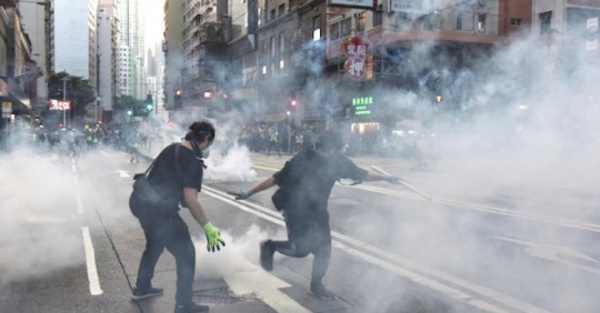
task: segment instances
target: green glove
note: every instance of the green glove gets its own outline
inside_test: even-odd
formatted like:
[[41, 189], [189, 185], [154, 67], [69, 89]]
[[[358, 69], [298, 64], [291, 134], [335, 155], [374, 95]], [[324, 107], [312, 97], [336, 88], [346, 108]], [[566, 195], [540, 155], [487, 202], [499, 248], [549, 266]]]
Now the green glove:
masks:
[[219, 229], [217, 228], [209, 222], [210, 223], [206, 223], [203, 227], [207, 240], [207, 250], [210, 252], [215, 252], [215, 249], [219, 251], [220, 249], [220, 245], [225, 246], [225, 242], [221, 238]]

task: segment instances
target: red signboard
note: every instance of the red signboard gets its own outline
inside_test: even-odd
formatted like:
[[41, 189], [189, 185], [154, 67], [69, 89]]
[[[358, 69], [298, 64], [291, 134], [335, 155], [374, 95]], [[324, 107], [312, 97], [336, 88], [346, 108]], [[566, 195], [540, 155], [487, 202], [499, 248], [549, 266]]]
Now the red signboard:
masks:
[[356, 80], [361, 80], [365, 76], [367, 69], [366, 63], [368, 55], [368, 50], [369, 46], [367, 42], [358, 37], [354, 37], [341, 41], [342, 49], [344, 54], [348, 59], [345, 63], [345, 69], [347, 74], [351, 79]]
[[56, 100], [52, 99], [50, 100], [49, 101], [49, 110], [62, 110], [60, 111], [70, 110], [71, 108], [71, 103], [70, 101], [62, 100]]

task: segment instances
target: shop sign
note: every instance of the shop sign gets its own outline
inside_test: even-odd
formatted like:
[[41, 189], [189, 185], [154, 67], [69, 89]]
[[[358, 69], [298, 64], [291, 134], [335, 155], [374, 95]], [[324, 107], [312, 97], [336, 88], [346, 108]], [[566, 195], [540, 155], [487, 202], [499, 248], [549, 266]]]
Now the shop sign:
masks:
[[429, 0], [390, 0], [390, 12], [400, 12], [407, 13], [424, 14], [429, 11]]
[[345, 70], [349, 78], [356, 80], [360, 80], [365, 76], [368, 69], [367, 64], [368, 50], [369, 46], [367, 42], [358, 37], [353, 37], [342, 41], [342, 50], [347, 59], [345, 63]]
[[12, 113], [12, 102], [2, 102], [2, 118], [10, 118], [10, 116]]
[[355, 116], [362, 115], [369, 115], [372, 113], [370, 107], [374, 102], [372, 97], [366, 96], [368, 97], [358, 97], [352, 98], [352, 105], [354, 109], [354, 112]]
[[55, 110], [66, 111], [71, 109], [71, 102], [69, 101], [63, 100], [59, 100], [51, 99], [49, 102], [49, 110]]
[[374, 9], [377, 5], [377, 0], [330, 0], [330, 6], [348, 7], [365, 8], [369, 8]]

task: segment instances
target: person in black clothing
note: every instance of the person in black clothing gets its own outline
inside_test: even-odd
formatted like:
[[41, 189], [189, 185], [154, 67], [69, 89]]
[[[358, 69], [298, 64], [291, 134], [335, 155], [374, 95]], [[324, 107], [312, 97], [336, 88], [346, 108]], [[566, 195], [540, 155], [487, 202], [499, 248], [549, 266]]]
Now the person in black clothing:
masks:
[[391, 183], [398, 183], [399, 178], [370, 173], [358, 167], [349, 159], [341, 154], [342, 142], [340, 135], [333, 131], [326, 131], [319, 138], [316, 149], [303, 150], [286, 163], [281, 170], [258, 184], [248, 191], [232, 193], [237, 200], [246, 199], [256, 193], [267, 189], [275, 185], [280, 186], [272, 198], [275, 207], [283, 213], [288, 233], [288, 240], [284, 241], [265, 240], [260, 244], [260, 264], [267, 271], [271, 271], [273, 267], [273, 256], [275, 251], [290, 257], [304, 258], [311, 252], [314, 256], [310, 287], [311, 293], [321, 299], [328, 300], [336, 299], [334, 294], [323, 286], [322, 281], [328, 268], [331, 254], [331, 236], [327, 203], [333, 186], [336, 181], [347, 178], [358, 182], [365, 181], [386, 180]]
[[132, 193], [129, 203], [132, 212], [139, 220], [146, 239], [146, 247], [140, 262], [136, 286], [133, 292], [132, 299], [138, 300], [163, 294], [163, 289], [153, 288], [151, 284], [156, 264], [165, 247], [176, 259], [177, 284], [175, 313], [196, 312], [207, 312], [209, 307], [192, 303], [193, 284], [195, 268], [195, 249], [187, 226], [179, 214], [179, 205], [189, 208], [194, 218], [203, 228], [206, 234], [209, 251], [219, 250], [221, 245], [225, 245], [220, 236], [219, 230], [210, 223], [197, 197], [201, 187], [204, 165], [202, 159], [203, 153], [211, 144], [215, 136], [215, 129], [209, 122], [193, 122], [183, 141], [166, 147], [158, 156], [148, 175], [148, 182], [162, 199], [160, 204], [146, 203]]

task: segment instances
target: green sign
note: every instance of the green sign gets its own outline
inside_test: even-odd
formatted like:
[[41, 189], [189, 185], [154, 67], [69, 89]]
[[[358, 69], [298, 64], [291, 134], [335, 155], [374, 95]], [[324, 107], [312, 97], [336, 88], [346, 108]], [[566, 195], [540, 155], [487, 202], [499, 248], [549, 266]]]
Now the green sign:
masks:
[[371, 114], [370, 105], [374, 104], [373, 99], [373, 97], [355, 97], [357, 98], [352, 98], [352, 105], [354, 108], [355, 115], [369, 115]]

